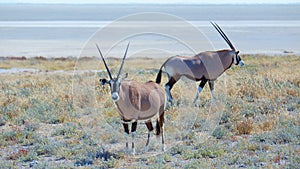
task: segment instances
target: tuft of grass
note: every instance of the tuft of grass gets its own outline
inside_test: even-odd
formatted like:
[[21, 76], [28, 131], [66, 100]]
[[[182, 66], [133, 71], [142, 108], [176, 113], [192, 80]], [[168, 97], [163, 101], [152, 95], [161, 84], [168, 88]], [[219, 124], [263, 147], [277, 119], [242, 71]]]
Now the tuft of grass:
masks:
[[202, 154], [200, 155], [204, 158], [215, 158], [224, 154], [225, 152], [224, 150], [218, 147], [219, 148], [213, 147], [203, 147], [196, 153], [198, 154]]
[[253, 126], [253, 119], [247, 119], [243, 121], [238, 121], [236, 125], [237, 134], [241, 135], [246, 134], [251, 134], [251, 131], [252, 133], [254, 127]]
[[51, 135], [54, 136], [58, 136], [62, 135], [63, 136], [66, 138], [70, 138], [75, 135], [76, 136], [80, 136], [82, 135], [82, 131], [81, 131], [79, 126], [77, 124], [73, 123], [66, 123], [62, 126], [57, 128]]
[[213, 131], [212, 136], [213, 136], [218, 139], [221, 139], [228, 135], [228, 131], [225, 127], [219, 126], [221, 127], [218, 127]]

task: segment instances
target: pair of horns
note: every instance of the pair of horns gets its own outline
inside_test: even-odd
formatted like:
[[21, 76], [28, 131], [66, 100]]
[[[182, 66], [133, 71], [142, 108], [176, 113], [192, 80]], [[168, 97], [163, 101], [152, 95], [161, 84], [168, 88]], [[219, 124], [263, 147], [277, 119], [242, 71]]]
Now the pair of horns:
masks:
[[[236, 51], [236, 50], [233, 45], [229, 39], [223, 31], [219, 26], [219, 25], [214, 22], [210, 22], [214, 27], [220, 34], [226, 42], [230, 47], [232, 50]], [[113, 79], [110, 71], [107, 65], [105, 58], [104, 58], [100, 49], [97, 43], [96, 45], [98, 50], [100, 54], [105, 66], [111, 80], [112, 79]], [[117, 79], [118, 79], [121, 73], [123, 66], [127, 53], [130, 42], [129, 42], [126, 49], [122, 62], [117, 75]]]
[[[111, 80], [113, 79], [109, 68], [108, 68], [105, 58], [104, 58], [100, 49], [97, 43], [96, 45], [98, 50], [104, 63], [106, 69], [108, 73]], [[129, 41], [123, 58], [123, 59], [117, 75], [117, 78], [115, 79], [119, 79], [119, 77], [121, 73], [123, 66], [127, 53], [129, 46], [130, 42]]]
[[219, 26], [219, 25], [214, 22], [210, 22], [220, 34], [226, 42], [230, 47], [232, 50], [236, 51], [236, 50], [233, 45], [230, 41], [229, 39]]

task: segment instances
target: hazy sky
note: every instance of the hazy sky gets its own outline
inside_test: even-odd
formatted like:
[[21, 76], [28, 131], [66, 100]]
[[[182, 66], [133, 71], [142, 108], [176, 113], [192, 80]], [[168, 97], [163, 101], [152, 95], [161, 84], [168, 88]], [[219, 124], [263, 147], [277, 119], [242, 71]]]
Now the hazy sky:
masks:
[[300, 3], [300, 0], [247, 0], [249, 1], [243, 0], [183, 0], [134, 0], [0, 0], [0, 3], [61, 3], [80, 4], [95, 3], [99, 4], [108, 3], [177, 3], [181, 4], [184, 3], [205, 4], [209, 4], [207, 3], [214, 4], [222, 4], [226, 3], [235, 4], [253, 4], [260, 3], [258, 4], [265, 3], [272, 3], [277, 4], [277, 3], [281, 4], [296, 3]]

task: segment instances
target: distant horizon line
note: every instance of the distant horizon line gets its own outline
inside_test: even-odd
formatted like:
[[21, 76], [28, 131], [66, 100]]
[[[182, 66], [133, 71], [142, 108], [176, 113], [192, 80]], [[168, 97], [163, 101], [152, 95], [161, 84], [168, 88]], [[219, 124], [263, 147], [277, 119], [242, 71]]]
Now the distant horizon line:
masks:
[[300, 2], [282, 3], [279, 2], [275, 3], [266, 3], [268, 2], [262, 3], [156, 3], [158, 2], [152, 3], [142, 3], [138, 2], [130, 3], [56, 3], [39, 3], [21, 2], [0, 2], [0, 4], [13, 5], [300, 5]]

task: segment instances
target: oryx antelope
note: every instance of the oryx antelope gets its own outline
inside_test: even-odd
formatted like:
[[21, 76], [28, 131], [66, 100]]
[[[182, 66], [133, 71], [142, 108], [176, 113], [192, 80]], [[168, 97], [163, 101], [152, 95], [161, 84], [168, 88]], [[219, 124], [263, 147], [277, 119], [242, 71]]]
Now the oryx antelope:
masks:
[[164, 67], [165, 71], [168, 76], [169, 80], [165, 85], [165, 89], [167, 94], [167, 100], [173, 105], [173, 99], [170, 91], [175, 83], [183, 76], [194, 81], [201, 81], [201, 83], [199, 84], [197, 92], [193, 102], [196, 103], [199, 95], [206, 83], [208, 82], [213, 99], [214, 97], [214, 81], [228, 69], [230, 68], [232, 64], [243, 66], [244, 63], [239, 55], [239, 51], [236, 50], [233, 45], [225, 34], [219, 26], [216, 23], [210, 22], [219, 33], [230, 47], [232, 50], [224, 49], [226, 50], [210, 51], [203, 52], [191, 57], [185, 56], [178, 56], [172, 57], [166, 60], [161, 67], [158, 74], [156, 78], [156, 83], [160, 83], [161, 81], [162, 68]]
[[132, 147], [132, 154], [135, 154], [135, 145], [134, 147], [137, 124], [138, 121], [144, 121], [148, 129], [148, 138], [146, 144], [146, 151], [148, 151], [149, 142], [152, 134], [153, 128], [152, 124], [151, 119], [157, 117], [156, 131], [156, 135], [161, 135], [162, 139], [162, 150], [165, 151], [164, 136], [164, 125], [163, 127], [164, 119], [165, 93], [165, 90], [158, 84], [152, 81], [144, 83], [139, 83], [135, 81], [127, 80], [124, 78], [121, 79], [120, 76], [122, 69], [126, 56], [129, 45], [128, 43], [123, 59], [116, 78], [113, 78], [105, 60], [98, 45], [96, 45], [106, 68], [107, 72], [109, 76], [109, 80], [105, 79], [100, 79], [100, 82], [102, 85], [109, 84], [111, 92], [111, 98], [115, 104], [117, 108], [122, 121], [125, 133], [126, 141], [126, 149], [128, 153], [129, 128], [128, 124], [131, 123]]

